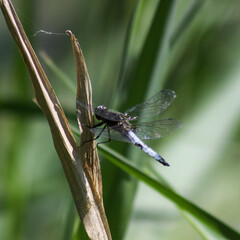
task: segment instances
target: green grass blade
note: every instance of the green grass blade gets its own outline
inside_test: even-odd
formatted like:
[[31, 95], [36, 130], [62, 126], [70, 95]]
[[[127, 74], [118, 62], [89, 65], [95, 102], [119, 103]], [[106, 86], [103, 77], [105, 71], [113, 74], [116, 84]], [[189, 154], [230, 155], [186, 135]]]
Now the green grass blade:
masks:
[[[240, 233], [239, 233], [227, 225], [210, 214], [188, 200], [173, 191], [164, 184], [161, 183], [146, 174], [137, 168], [122, 156], [114, 151], [105, 146], [102, 146], [99, 148], [102, 155], [120, 168], [124, 171], [131, 175], [140, 180], [164, 196], [178, 207], [185, 211], [191, 217], [195, 219], [205, 227], [208, 232], [212, 235], [220, 237], [224, 237], [228, 239], [240, 239]], [[197, 228], [200, 229], [200, 227]]]
[[168, 52], [168, 44], [170, 36], [172, 22], [173, 18], [173, 14], [175, 9], [175, 1], [160, 1], [158, 5], [148, 34], [140, 55], [133, 79], [130, 83], [129, 93], [130, 93], [126, 101], [125, 106], [130, 103], [138, 103], [143, 101], [145, 95], [150, 91], [156, 90], [156, 88], [160, 90], [163, 81], [163, 77], [166, 69], [167, 58]]
[[176, 30], [171, 34], [170, 43], [170, 47], [173, 47], [174, 45], [183, 33], [188, 27], [189, 26], [196, 15], [201, 8], [205, 0], [196, 0], [198, 1], [194, 1], [187, 10], [182, 19], [176, 28]]
[[132, 37], [133, 25], [134, 21], [135, 23], [136, 13], [138, 9], [139, 3], [138, 1], [134, 8], [133, 12], [129, 21], [128, 24], [125, 37], [123, 50], [121, 64], [119, 73], [118, 78], [118, 80], [116, 84], [115, 93], [113, 93], [112, 98], [112, 102], [117, 100], [117, 96], [115, 95], [119, 94], [123, 87], [122, 85], [123, 83], [123, 78], [125, 73], [129, 50], [131, 38]]
[[47, 65], [58, 78], [60, 80], [61, 80], [64, 85], [72, 92], [76, 94], [76, 87], [72, 80], [58, 67], [46, 53], [41, 53], [41, 56]]

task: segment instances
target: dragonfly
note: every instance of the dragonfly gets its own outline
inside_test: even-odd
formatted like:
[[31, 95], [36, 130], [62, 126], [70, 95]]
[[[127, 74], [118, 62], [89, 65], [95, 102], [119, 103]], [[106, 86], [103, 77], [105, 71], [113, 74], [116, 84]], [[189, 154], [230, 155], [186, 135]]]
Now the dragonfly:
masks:
[[[141, 140], [154, 139], [158, 139], [164, 137], [168, 135], [175, 130], [181, 127], [182, 125], [181, 121], [173, 118], [169, 118], [160, 120], [141, 122], [139, 122], [139, 119], [149, 119], [154, 117], [158, 117], [173, 101], [176, 96], [175, 92], [168, 89], [164, 89], [157, 93], [153, 96], [144, 102], [136, 105], [128, 109], [123, 113], [107, 109], [103, 104], [97, 107], [92, 107], [92, 109], [96, 118], [99, 122], [94, 126], [89, 128], [91, 132], [95, 135], [95, 138], [88, 141], [96, 140], [100, 137], [106, 138], [109, 140], [99, 143], [106, 143], [111, 141], [112, 139], [120, 141], [129, 142], [133, 144], [149, 155], [153, 158], [158, 162], [165, 166], [171, 166], [164, 160], [165, 159]], [[78, 102], [81, 106], [83, 105]]]

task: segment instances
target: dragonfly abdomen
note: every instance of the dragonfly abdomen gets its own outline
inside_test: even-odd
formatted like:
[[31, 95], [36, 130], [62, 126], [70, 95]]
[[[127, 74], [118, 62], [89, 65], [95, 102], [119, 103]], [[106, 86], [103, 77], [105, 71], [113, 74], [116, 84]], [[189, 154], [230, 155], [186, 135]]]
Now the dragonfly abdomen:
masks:
[[148, 146], [137, 137], [133, 131], [128, 131], [128, 134], [130, 139], [129, 139], [132, 143], [138, 147], [146, 153], [165, 166], [170, 166], [160, 155]]

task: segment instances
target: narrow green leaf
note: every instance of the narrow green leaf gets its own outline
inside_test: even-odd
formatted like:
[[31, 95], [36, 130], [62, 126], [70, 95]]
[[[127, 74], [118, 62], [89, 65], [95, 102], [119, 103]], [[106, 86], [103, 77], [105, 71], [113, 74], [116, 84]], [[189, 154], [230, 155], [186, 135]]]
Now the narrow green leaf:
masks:
[[57, 66], [47, 54], [42, 52], [41, 55], [41, 56], [45, 62], [48, 66], [58, 78], [58, 79], [62, 81], [62, 82], [68, 89], [74, 93], [76, 93], [76, 87], [72, 80]]
[[135, 167], [135, 166], [122, 156], [114, 151], [105, 146], [101, 146], [99, 149], [102, 155], [124, 171], [140, 180], [163, 195], [177, 206], [183, 210], [193, 218], [200, 222], [212, 235], [220, 237], [224, 237], [228, 239], [240, 239], [240, 233], [239, 233], [221, 221], [205, 211], [196, 205], [175, 192], [165, 185], [161, 183], [154, 179]]
[[171, 35], [170, 42], [170, 47], [173, 47], [176, 42], [187, 28], [192, 21], [193, 19], [201, 8], [205, 0], [197, 0], [193, 2], [187, 10], [182, 19], [178, 25], [175, 30]]
[[135, 74], [133, 78], [129, 84], [130, 86], [128, 90], [129, 94], [126, 100], [125, 106], [130, 103], [138, 103], [143, 101], [144, 97], [148, 92], [153, 90], [158, 86], [159, 90], [163, 81], [163, 77], [165, 72], [165, 67], [167, 63], [168, 48], [168, 44], [170, 39], [170, 35], [172, 28], [173, 15], [175, 8], [175, 4], [176, 4], [174, 0], [168, 1], [160, 1], [159, 3], [148, 34], [136, 67]]

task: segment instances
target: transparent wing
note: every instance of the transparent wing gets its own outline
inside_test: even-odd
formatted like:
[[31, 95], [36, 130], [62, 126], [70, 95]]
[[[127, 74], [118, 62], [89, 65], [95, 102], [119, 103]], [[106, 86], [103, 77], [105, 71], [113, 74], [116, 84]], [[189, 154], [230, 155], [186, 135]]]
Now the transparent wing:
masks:
[[141, 139], [156, 139], [164, 137], [168, 135], [175, 130], [181, 127], [182, 126], [182, 122], [176, 119], [170, 118], [166, 119], [165, 119], [147, 123], [144, 123], [134, 124], [134, 126], [133, 126], [135, 134]]
[[[158, 139], [166, 136], [182, 126], [182, 122], [176, 119], [170, 118], [166, 119], [165, 119], [147, 123], [140, 123], [132, 125], [133, 129], [132, 129], [135, 134], [141, 139]], [[127, 133], [124, 130], [117, 126], [113, 126], [115, 127], [109, 127], [110, 137], [113, 140], [128, 142], [130, 142], [130, 141], [126, 136]], [[98, 136], [102, 130], [101, 136], [100, 137], [105, 139], [109, 139], [109, 134], [107, 128], [103, 131], [102, 131], [103, 127], [98, 127], [100, 128], [94, 128], [90, 129], [92, 133], [96, 136]]]
[[[119, 131], [114, 130], [112, 127], [109, 127], [110, 137], [110, 139], [120, 141], [126, 142], [130, 142], [128, 138], [123, 136], [126, 134], [125, 133], [121, 133], [119, 129]], [[99, 135], [100, 134], [100, 140], [102, 138], [103, 138], [108, 140], [109, 138], [109, 134], [107, 128], [108, 127], [106, 127], [103, 132], [102, 130], [104, 128], [101, 127], [97, 128], [91, 128], [90, 130], [95, 136], [95, 137]], [[101, 135], [100, 133], [101, 131], [102, 131]]]
[[84, 103], [78, 100], [77, 99], [76, 105], [77, 103], [77, 106], [83, 107], [83, 108], [92, 110], [93, 111], [94, 111], [94, 107], [90, 105]]
[[175, 92], [171, 90], [166, 89], [159, 92], [152, 97], [150, 98], [146, 101], [142, 103], [128, 109], [125, 113], [126, 117], [130, 117], [129, 120], [135, 120], [139, 118], [139, 117], [144, 118], [152, 118], [150, 117], [156, 116], [163, 112], [173, 101], [176, 96]]

